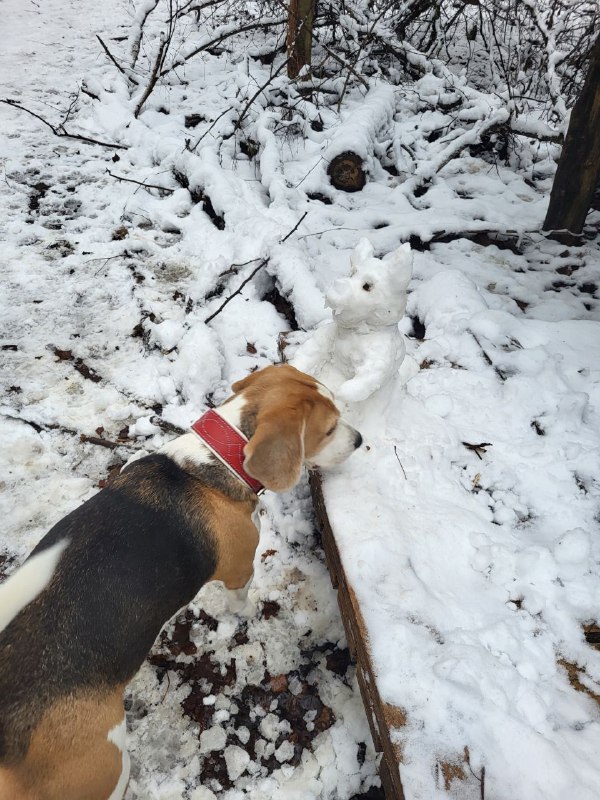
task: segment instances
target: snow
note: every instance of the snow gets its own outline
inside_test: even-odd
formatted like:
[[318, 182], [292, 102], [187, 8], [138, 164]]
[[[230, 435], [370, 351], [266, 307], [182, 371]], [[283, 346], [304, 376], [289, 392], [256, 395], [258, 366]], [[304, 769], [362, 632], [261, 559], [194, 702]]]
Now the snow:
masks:
[[221, 750], [224, 748], [226, 741], [226, 731], [221, 727], [215, 726], [207, 730], [202, 731], [200, 735], [200, 752], [203, 753], [209, 752], [215, 750]]
[[[365, 616], [382, 699], [408, 712], [408, 726], [395, 734], [403, 749], [402, 777], [414, 797], [431, 797], [430, 753], [459, 755], [467, 745], [475, 772], [486, 766], [486, 785], [515, 798], [560, 797], [572, 791], [580, 798], [595, 797], [597, 782], [592, 764], [599, 719], [595, 702], [571, 688], [560, 659], [580, 665], [596, 694], [600, 677], [600, 658], [584, 641], [580, 623], [598, 618], [600, 598], [594, 502], [577, 482], [576, 474], [591, 474], [599, 450], [598, 382], [590, 377], [590, 366], [597, 364], [598, 323], [580, 319], [549, 323], [487, 308], [486, 293], [457, 269], [441, 272], [414, 288], [408, 308], [426, 323], [426, 340], [412, 343], [409, 353], [417, 360], [434, 359], [404, 386], [391, 382], [378, 400], [380, 415], [375, 421], [370, 407], [355, 408], [351, 420], [367, 433], [370, 447], [325, 481], [325, 494], [345, 569]], [[477, 457], [463, 443], [490, 443]], [[537, 419], [543, 428], [543, 436], [531, 426]], [[348, 496], [360, 496], [360, 504], [348, 503]], [[423, 276], [416, 258], [416, 277]]]
[[[376, 75], [365, 89], [348, 85], [338, 113], [317, 87], [312, 98], [297, 96], [291, 120], [274, 102], [291, 89], [281, 73], [251, 107], [234, 137], [234, 123], [272, 68], [249, 56], [259, 40], [230, 39], [232, 51], [190, 59], [153, 92], [137, 120], [132, 114], [140, 95], [96, 46], [95, 32], [126, 62], [148, 11], [148, 31], [132, 74], [146, 76], [163, 11], [149, 2], [50, 0], [43, 4], [6, 0], [0, 69], [7, 78], [6, 95], [57, 122], [83, 83], [99, 100], [80, 92], [65, 127], [129, 148], [104, 148], [54, 136], [38, 119], [1, 105], [3, 166], [0, 197], [4, 292], [0, 314], [2, 357], [0, 570], [8, 572], [23, 559], [53, 523], [95, 492], [113, 468], [157, 449], [228, 392], [233, 381], [284, 356], [311, 369], [339, 391], [345, 416], [362, 431], [366, 446], [325, 477], [324, 493], [344, 565], [365, 617], [378, 687], [385, 701], [402, 708], [408, 723], [392, 733], [403, 754], [401, 776], [407, 800], [481, 796], [484, 768], [486, 798], [593, 800], [598, 794], [600, 654], [586, 643], [581, 625], [600, 619], [598, 519], [600, 420], [600, 262], [594, 212], [584, 244], [570, 248], [539, 235], [558, 148], [519, 137], [510, 161], [492, 164], [465, 147], [506, 115], [501, 96], [479, 92], [440, 65], [412, 83], [392, 88]], [[229, 612], [220, 586], [206, 586], [194, 603], [190, 636], [196, 655], [180, 654], [167, 669], [146, 661], [127, 694], [132, 775], [126, 798], [213, 800], [347, 800], [377, 785], [377, 764], [352, 667], [341, 677], [326, 667], [326, 653], [346, 645], [334, 595], [315, 537], [306, 482], [287, 496], [266, 496], [251, 596], [258, 613], [245, 623]], [[292, 765], [290, 726], [278, 707], [244, 706], [244, 693], [268, 677], [285, 679], [294, 702], [312, 688], [334, 716]], [[349, 148], [365, 155], [369, 181], [355, 195], [335, 191], [326, 177], [327, 160]], [[208, 654], [224, 685], [180, 683], [181, 669]], [[273, 288], [292, 303], [299, 328], [273, 305]], [[180, 57], [212, 36], [189, 27]], [[549, 130], [535, 115], [518, 120], [523, 133]], [[227, 306], [206, 322], [264, 259], [266, 263]], [[460, 766], [465, 776], [445, 784], [443, 764]], [[181, 710], [196, 691], [198, 716], [207, 727]], [[464, 105], [452, 115], [435, 104], [458, 97]], [[240, 139], [259, 146], [254, 158], [239, 151]], [[205, 209], [205, 196], [226, 227], [216, 226]], [[310, 709], [302, 720], [310, 733], [319, 720]], [[202, 113], [195, 128], [185, 128], [185, 116]], [[81, 434], [110, 441], [108, 448], [81, 439]], [[217, 620], [213, 629], [201, 623], [200, 610]], [[263, 614], [266, 602], [280, 606], [272, 619]], [[119, 181], [106, 171], [164, 190]], [[186, 176], [192, 194], [178, 182], [173, 172]]]
[[224, 752], [228, 775], [231, 780], [234, 781], [240, 777], [246, 769], [250, 761], [250, 756], [245, 750], [238, 746], [234, 745], [229, 745]]

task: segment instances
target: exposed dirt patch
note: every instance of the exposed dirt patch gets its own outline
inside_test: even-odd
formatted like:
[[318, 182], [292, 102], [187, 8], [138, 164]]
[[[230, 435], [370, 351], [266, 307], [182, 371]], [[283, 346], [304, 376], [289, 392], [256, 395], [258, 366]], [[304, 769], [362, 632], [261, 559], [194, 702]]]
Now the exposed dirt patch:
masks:
[[[191, 690], [181, 703], [183, 714], [196, 723], [198, 735], [217, 724], [215, 696], [227, 697], [230, 718], [226, 727], [227, 743], [245, 747], [252, 761], [259, 764], [264, 774], [270, 774], [284, 763], [294, 766], [299, 765], [304, 750], [312, 750], [314, 738], [335, 723], [334, 711], [321, 699], [313, 674], [316, 664], [324, 659], [326, 668], [343, 678], [352, 666], [349, 651], [328, 642], [302, 652], [303, 662], [300, 668], [286, 674], [270, 675], [265, 669], [262, 680], [254, 684], [239, 685], [234, 649], [248, 642], [248, 622], [241, 620], [231, 639], [232, 659], [227, 663], [219, 663], [215, 652], [209, 648], [200, 653], [194, 639], [194, 633], [200, 626], [214, 632], [218, 626], [218, 621], [202, 610], [198, 616], [187, 609], [163, 635], [147, 660], [155, 669], [160, 682], [172, 688], [174, 676], [178, 686], [187, 685]], [[202, 779], [219, 791], [226, 790], [233, 785], [229, 778], [223, 752], [219, 749], [202, 755]], [[262, 616], [265, 620], [280, 613], [278, 604], [272, 601], [263, 605]], [[367, 794], [363, 798], [375, 800], [383, 795]], [[261, 726], [268, 714], [268, 720]]]

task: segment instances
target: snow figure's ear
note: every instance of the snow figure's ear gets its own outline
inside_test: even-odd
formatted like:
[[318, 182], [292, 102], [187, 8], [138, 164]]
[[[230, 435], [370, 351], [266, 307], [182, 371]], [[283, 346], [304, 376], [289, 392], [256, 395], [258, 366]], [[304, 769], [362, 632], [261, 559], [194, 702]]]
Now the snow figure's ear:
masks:
[[374, 257], [374, 248], [370, 241], [364, 237], [360, 239], [351, 255], [352, 274], [356, 274], [360, 267], [365, 264]]
[[255, 432], [244, 448], [245, 459], [244, 468], [250, 475], [259, 481], [269, 490], [280, 492], [290, 489], [299, 481], [304, 457], [304, 419], [301, 413], [292, 411], [288, 408], [283, 407], [278, 411], [271, 410], [269, 414], [258, 420]]

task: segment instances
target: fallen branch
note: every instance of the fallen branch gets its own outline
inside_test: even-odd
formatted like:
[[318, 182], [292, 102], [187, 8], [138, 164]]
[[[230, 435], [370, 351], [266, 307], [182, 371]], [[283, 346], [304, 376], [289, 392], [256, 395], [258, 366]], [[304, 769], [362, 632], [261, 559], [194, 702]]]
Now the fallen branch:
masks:
[[83, 443], [87, 443], [104, 447], [108, 449], [115, 449], [122, 446], [129, 446], [122, 443], [110, 441], [97, 436], [89, 436], [85, 434], [80, 434], [80, 441]]
[[475, 124], [471, 130], [457, 136], [443, 152], [437, 158], [434, 170], [437, 175], [450, 161], [459, 156], [464, 149], [470, 145], [480, 143], [484, 134], [488, 134], [499, 128], [509, 120], [509, 112], [505, 109], [500, 109], [488, 119], [482, 121], [478, 128]]
[[408, 238], [411, 248], [421, 252], [429, 250], [432, 245], [438, 243], [449, 243], [461, 239], [466, 239], [484, 247], [494, 246], [502, 250], [509, 250], [517, 255], [523, 255], [523, 243], [528, 241], [531, 233], [538, 233], [533, 231], [511, 231], [499, 228], [495, 230], [490, 228], [480, 227], [474, 224], [473, 230], [465, 230], [449, 233], [445, 231], [434, 231], [426, 241], [417, 234], [413, 234]]
[[10, 99], [0, 98], [0, 102], [25, 112], [31, 115], [40, 121], [52, 130], [53, 134], [62, 138], [68, 138], [84, 142], [84, 143], [93, 144], [115, 149], [128, 149], [128, 146], [99, 140], [77, 134], [70, 133], [64, 129], [62, 124], [57, 128], [41, 116], [27, 108]]
[[2, 412], [0, 416], [29, 426], [39, 434], [43, 432], [56, 432], [67, 435], [78, 437], [81, 442], [104, 447], [108, 449], [115, 449], [121, 447], [125, 447], [131, 449], [140, 449], [134, 444], [123, 442], [113, 442], [98, 436], [91, 436], [81, 433], [76, 430], [66, 427], [58, 423], [41, 424], [15, 414], [9, 414]]
[[167, 421], [156, 415], [155, 415], [150, 418], [150, 422], [160, 428], [161, 430], [179, 435], [185, 434], [187, 430]]
[[499, 367], [495, 366], [492, 360], [481, 344], [477, 336], [471, 331], [469, 332], [479, 347], [486, 363], [493, 368], [498, 377], [503, 381], [507, 380], [507, 375]]
[[132, 179], [117, 175], [113, 173], [108, 169], [105, 171], [112, 177], [119, 181], [128, 182], [138, 185], [145, 188], [150, 188], [154, 189], [171, 194], [175, 193], [175, 189], [170, 188], [152, 184], [149, 184]]

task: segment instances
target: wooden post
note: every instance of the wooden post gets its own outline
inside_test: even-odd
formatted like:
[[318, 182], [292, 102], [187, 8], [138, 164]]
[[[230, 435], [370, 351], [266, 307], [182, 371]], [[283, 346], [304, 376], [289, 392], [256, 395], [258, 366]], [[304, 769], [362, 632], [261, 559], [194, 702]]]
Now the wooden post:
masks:
[[312, 34], [315, 6], [315, 0], [289, 0], [287, 43], [288, 63], [287, 71], [290, 78], [296, 78], [305, 66], [311, 67]]
[[590, 54], [588, 72], [581, 92], [572, 110], [570, 122], [553, 184], [548, 210], [543, 226], [544, 231], [568, 231], [572, 234], [581, 234], [596, 189], [600, 179], [600, 35]]

